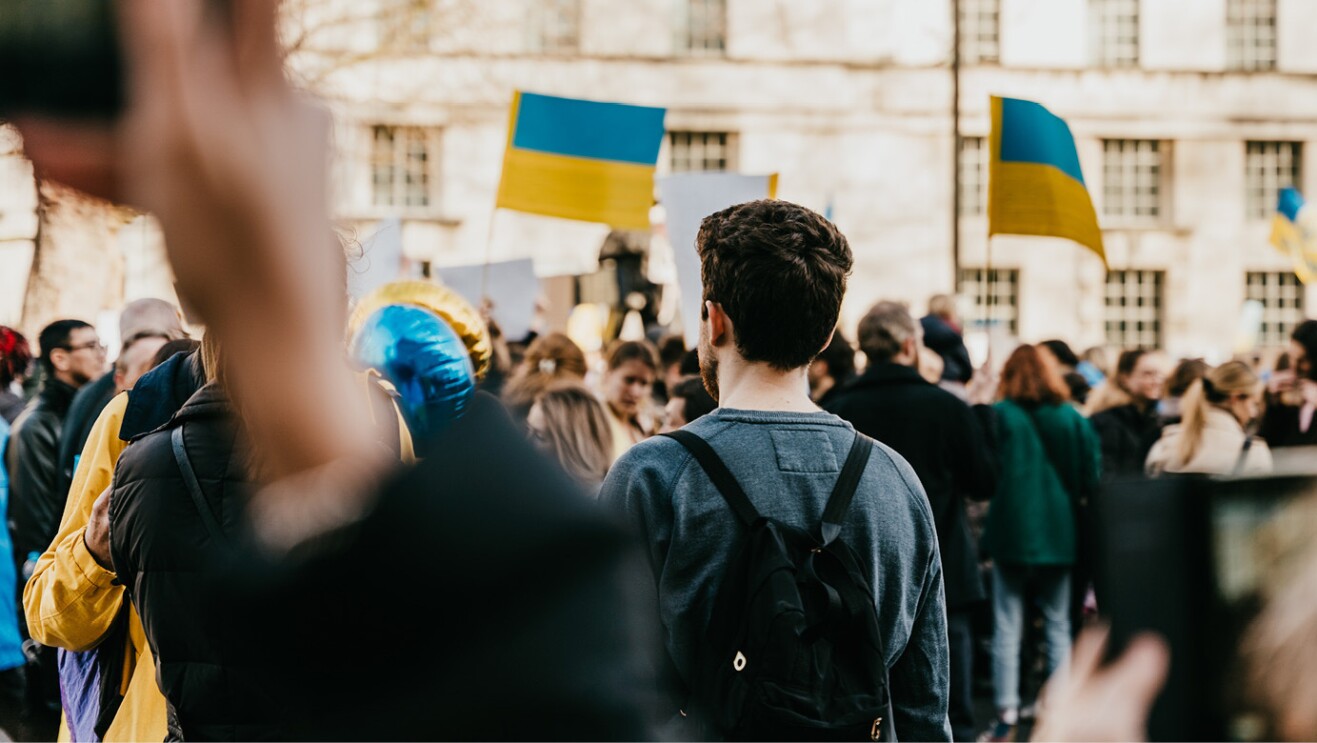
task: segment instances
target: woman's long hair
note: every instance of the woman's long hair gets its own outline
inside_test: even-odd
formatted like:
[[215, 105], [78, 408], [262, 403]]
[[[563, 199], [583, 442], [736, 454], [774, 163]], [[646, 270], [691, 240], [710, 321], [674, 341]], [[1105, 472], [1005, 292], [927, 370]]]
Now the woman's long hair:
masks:
[[1180, 425], [1180, 437], [1175, 453], [1176, 463], [1181, 467], [1193, 460], [1200, 448], [1210, 409], [1214, 407], [1224, 409], [1232, 395], [1244, 393], [1257, 394], [1261, 381], [1249, 365], [1241, 361], [1231, 361], [1209, 371], [1191, 384], [1182, 401], [1182, 421]]
[[1023, 406], [1032, 407], [1062, 403], [1069, 399], [1069, 390], [1051, 354], [1040, 353], [1037, 347], [1025, 344], [1016, 348], [1003, 367], [998, 395], [1000, 399], [1009, 400]]
[[593, 486], [602, 482], [611, 464], [613, 445], [610, 424], [602, 404], [583, 384], [567, 382], [555, 385], [541, 395], [537, 401], [544, 423], [542, 435], [545, 442], [568, 473], [583, 483]]
[[505, 387], [503, 393], [503, 401], [508, 408], [524, 417], [536, 399], [553, 385], [562, 381], [583, 380], [587, 372], [586, 355], [570, 338], [561, 333], [553, 333], [536, 339], [530, 346], [524, 358]]

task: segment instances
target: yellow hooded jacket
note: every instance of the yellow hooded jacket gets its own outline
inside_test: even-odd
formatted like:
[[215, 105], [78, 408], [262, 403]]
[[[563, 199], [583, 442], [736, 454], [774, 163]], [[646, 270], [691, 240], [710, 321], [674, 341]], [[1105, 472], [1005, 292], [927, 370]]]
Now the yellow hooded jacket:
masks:
[[[38, 643], [80, 652], [95, 646], [110, 628], [124, 601], [124, 587], [117, 583], [115, 574], [99, 565], [86, 547], [84, 536], [95, 500], [112, 483], [115, 465], [127, 444], [118, 438], [129, 395], [120, 393], [107, 405], [94, 424], [80, 456], [57, 536], [36, 564], [34, 574], [24, 587], [23, 602], [30, 634]], [[163, 740], [167, 733], [165, 700], [154, 679], [154, 661], [136, 611], [130, 606], [122, 691], [125, 699], [105, 735], [106, 742]], [[67, 728], [61, 724], [60, 741], [68, 740]]]

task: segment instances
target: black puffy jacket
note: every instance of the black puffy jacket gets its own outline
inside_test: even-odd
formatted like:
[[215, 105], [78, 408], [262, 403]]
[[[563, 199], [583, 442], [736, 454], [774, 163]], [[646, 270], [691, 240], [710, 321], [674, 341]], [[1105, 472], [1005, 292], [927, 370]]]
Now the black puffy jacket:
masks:
[[[249, 491], [248, 455], [229, 403], [217, 385], [207, 385], [195, 393], [165, 425], [140, 437], [125, 450], [118, 463], [110, 507], [111, 555], [118, 575], [139, 614], [155, 658], [158, 683], [168, 702], [170, 737], [191, 740], [254, 740], [278, 737], [271, 723], [275, 716], [262, 683], [263, 676], [250, 634], [261, 625], [250, 616], [240, 616], [229, 603], [221, 600], [218, 582], [233, 551], [229, 541], [238, 539]], [[187, 487], [172, 447], [173, 431], [181, 428], [187, 454], [204, 493], [205, 505], [218, 523], [223, 537], [213, 536]]]

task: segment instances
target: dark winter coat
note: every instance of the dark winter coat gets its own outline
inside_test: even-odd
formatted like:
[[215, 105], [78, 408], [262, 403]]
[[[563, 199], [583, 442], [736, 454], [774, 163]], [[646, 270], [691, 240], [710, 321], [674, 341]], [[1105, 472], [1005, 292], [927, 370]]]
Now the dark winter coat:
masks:
[[29, 405], [13, 424], [5, 459], [10, 478], [10, 498], [8, 518], [13, 542], [13, 554], [16, 565], [21, 566], [30, 552], [43, 553], [56, 535], [68, 492], [58, 488], [59, 466], [58, 462], [59, 440], [69, 407], [77, 389], [53, 377], [47, 379], [37, 400]]
[[1162, 425], [1155, 405], [1149, 405], [1145, 411], [1134, 404], [1128, 404], [1097, 413], [1091, 417], [1091, 423], [1101, 442], [1102, 456], [1102, 477], [1107, 480], [1130, 477], [1142, 477], [1149, 452], [1161, 435]]
[[943, 359], [944, 365], [941, 379], [945, 381], [967, 383], [973, 375], [973, 366], [961, 331], [939, 317], [931, 315], [921, 318], [920, 322], [924, 335], [924, 346], [937, 353]]
[[71, 488], [76, 459], [81, 453], [92, 428], [100, 414], [117, 392], [113, 372], [108, 372], [96, 380], [83, 386], [73, 398], [61, 432], [58, 459], [60, 468], [57, 487], [62, 492], [66, 492]]
[[897, 450], [912, 466], [924, 487], [932, 509], [940, 546], [948, 609], [956, 608], [984, 598], [975, 545], [969, 529], [964, 499], [983, 501], [992, 496], [996, 486], [996, 464], [982, 424], [991, 422], [992, 410], [985, 407], [979, 413], [988, 419], [982, 422], [974, 410], [956, 396], [924, 380], [914, 368], [889, 363], [876, 365], [837, 394], [825, 408], [853, 424], [858, 430]]
[[[277, 715], [264, 688], [260, 659], [254, 655], [251, 633], [262, 625], [251, 617], [238, 614], [230, 603], [220, 600], [219, 581], [240, 532], [248, 493], [249, 470], [247, 453], [230, 404], [216, 385], [201, 388], [161, 427], [135, 440], [123, 453], [117, 467], [110, 507], [111, 554], [116, 571], [140, 616], [156, 662], [158, 683], [168, 702], [170, 737], [191, 740], [259, 740], [278, 736], [273, 725]], [[172, 448], [173, 431], [182, 428], [184, 444], [210, 510], [224, 535], [222, 539], [209, 532], [199, 507], [190, 494]]]

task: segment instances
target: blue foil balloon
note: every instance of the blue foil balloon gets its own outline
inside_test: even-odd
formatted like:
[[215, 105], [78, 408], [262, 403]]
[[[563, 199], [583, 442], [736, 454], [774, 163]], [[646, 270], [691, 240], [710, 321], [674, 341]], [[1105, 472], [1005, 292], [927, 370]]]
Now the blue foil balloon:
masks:
[[399, 408], [414, 439], [423, 440], [442, 431], [465, 412], [475, 392], [476, 380], [474, 369], [465, 343], [445, 321], [432, 311], [409, 305], [390, 305], [370, 314], [353, 340], [351, 354], [354, 362], [364, 368], [376, 370], [396, 388], [400, 396]]

